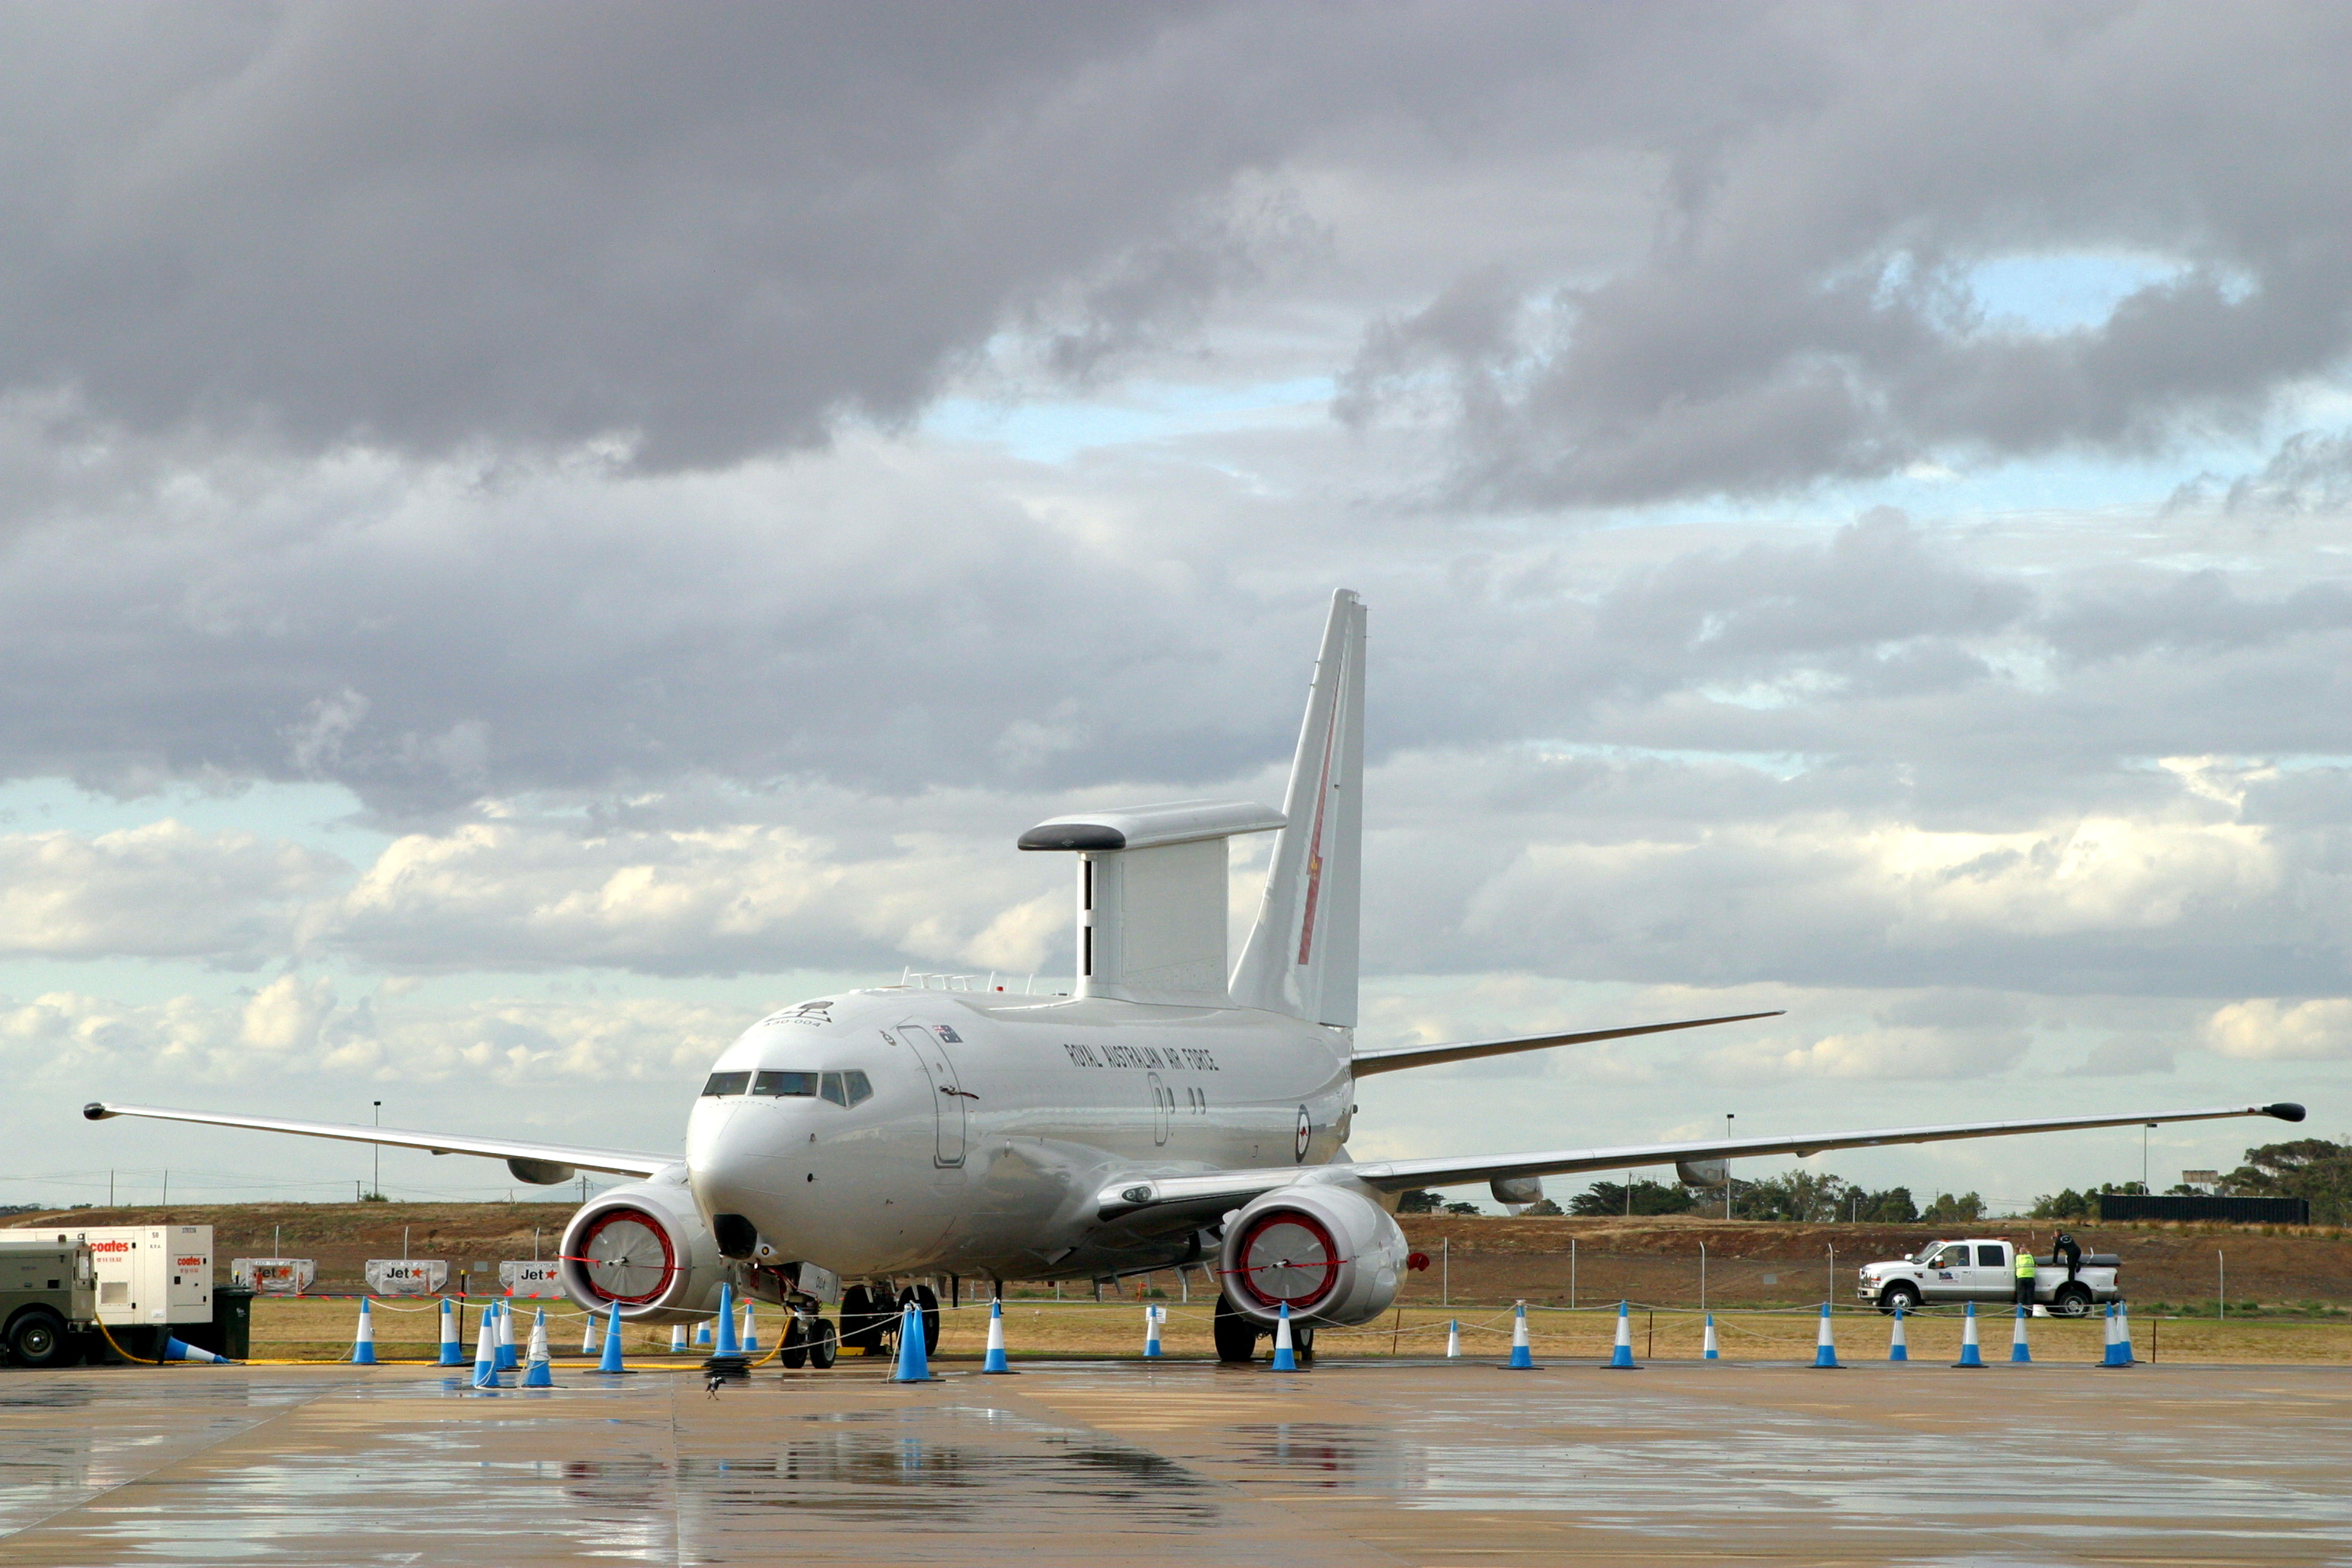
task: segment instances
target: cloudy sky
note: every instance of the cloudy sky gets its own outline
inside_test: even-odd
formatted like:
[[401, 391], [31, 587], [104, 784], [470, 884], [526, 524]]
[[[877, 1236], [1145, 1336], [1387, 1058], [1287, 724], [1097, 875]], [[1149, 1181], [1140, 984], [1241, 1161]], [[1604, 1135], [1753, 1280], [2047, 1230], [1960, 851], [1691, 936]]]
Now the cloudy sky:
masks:
[[[2352, 15], [2333, 7], [1295, 5], [0, 5], [0, 1052], [1, 1202], [156, 1194], [324, 1197], [371, 1173], [364, 1151], [78, 1119], [93, 1096], [207, 1106], [650, 1145], [671, 1141], [708, 1058], [767, 1006], [919, 970], [1067, 973], [1066, 865], [1012, 850], [1018, 830], [1059, 809], [1215, 793], [1275, 800], [1328, 593], [1349, 585], [1371, 604], [1366, 1043], [1785, 1008], [1771, 1023], [1368, 1082], [1358, 1153], [1424, 1153], [1788, 1129], [2299, 1098], [2342, 1136], [2352, 1079]], [[2137, 1131], [1825, 1159], [1847, 1175], [2011, 1200], [2141, 1170]], [[391, 1154], [394, 1195], [504, 1193], [497, 1166]], [[2271, 1123], [2158, 1133], [2153, 1173], [2230, 1163]]]

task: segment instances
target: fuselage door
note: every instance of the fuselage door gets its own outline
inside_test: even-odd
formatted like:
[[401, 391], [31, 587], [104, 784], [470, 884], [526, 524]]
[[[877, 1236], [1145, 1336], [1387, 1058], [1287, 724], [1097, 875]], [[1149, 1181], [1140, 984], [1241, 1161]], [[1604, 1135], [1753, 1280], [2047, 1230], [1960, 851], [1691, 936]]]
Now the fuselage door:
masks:
[[919, 1025], [902, 1025], [898, 1031], [898, 1037], [915, 1052], [931, 1083], [935, 1121], [935, 1165], [946, 1168], [961, 1167], [964, 1162], [967, 1144], [966, 1110], [971, 1097], [961, 1089], [952, 1060], [936, 1028]]

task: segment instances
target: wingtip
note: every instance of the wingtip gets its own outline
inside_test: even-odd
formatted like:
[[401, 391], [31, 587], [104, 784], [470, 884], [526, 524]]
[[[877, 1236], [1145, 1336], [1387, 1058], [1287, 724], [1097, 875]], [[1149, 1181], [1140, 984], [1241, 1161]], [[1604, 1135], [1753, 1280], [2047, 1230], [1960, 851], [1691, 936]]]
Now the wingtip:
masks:
[[2306, 1110], [2302, 1104], [2292, 1102], [2278, 1102], [2262, 1108], [2264, 1114], [2284, 1121], [2300, 1122], [2305, 1120]]
[[87, 1120], [95, 1121], [106, 1119], [113, 1115], [113, 1111], [103, 1103], [93, 1101], [85, 1104], [81, 1112]]

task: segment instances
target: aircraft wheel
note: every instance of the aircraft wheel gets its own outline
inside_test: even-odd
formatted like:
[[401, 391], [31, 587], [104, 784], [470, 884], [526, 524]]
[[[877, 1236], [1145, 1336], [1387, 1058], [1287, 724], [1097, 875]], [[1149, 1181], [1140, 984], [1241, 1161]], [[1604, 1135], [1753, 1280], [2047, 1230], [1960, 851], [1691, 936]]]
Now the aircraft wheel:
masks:
[[815, 1370], [827, 1370], [835, 1364], [839, 1343], [835, 1329], [821, 1318], [811, 1319], [808, 1350], [808, 1360]]
[[1298, 1361], [1304, 1363], [1313, 1361], [1315, 1352], [1315, 1328], [1311, 1324], [1304, 1325], [1294, 1322], [1293, 1327], [1294, 1356]]
[[1263, 1331], [1253, 1320], [1234, 1310], [1221, 1291], [1213, 1313], [1213, 1336], [1220, 1362], [1227, 1363], [1247, 1363], [1254, 1359], [1257, 1339]]
[[809, 1348], [802, 1331], [802, 1320], [797, 1312], [787, 1313], [782, 1342], [778, 1359], [786, 1370], [797, 1370], [803, 1366], [808, 1359]]
[[878, 1352], [881, 1347], [883, 1327], [888, 1321], [887, 1308], [862, 1284], [852, 1284], [844, 1290], [839, 1309], [839, 1341], [843, 1346], [866, 1352]]
[[917, 1306], [924, 1327], [926, 1356], [935, 1355], [938, 1351], [941, 1331], [941, 1321], [938, 1298], [935, 1291], [927, 1285], [916, 1285], [901, 1291], [898, 1303], [900, 1311], [910, 1301]]

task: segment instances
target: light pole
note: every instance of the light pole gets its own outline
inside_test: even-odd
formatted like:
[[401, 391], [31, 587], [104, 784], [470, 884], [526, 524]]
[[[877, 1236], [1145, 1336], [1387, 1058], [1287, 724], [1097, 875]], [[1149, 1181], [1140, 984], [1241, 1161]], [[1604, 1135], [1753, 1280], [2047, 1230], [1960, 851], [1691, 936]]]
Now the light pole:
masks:
[[2152, 1184], [2150, 1181], [2149, 1154], [2149, 1131], [2157, 1123], [2145, 1123], [2143, 1129], [2143, 1194], [2152, 1194]]
[[[372, 1145], [373, 1152], [373, 1174], [372, 1191], [374, 1196], [381, 1199], [381, 1143]], [[372, 1102], [373, 1109], [373, 1125], [380, 1130], [382, 1100], [378, 1100]]]
[[[1726, 1204], [1725, 1216], [1727, 1222], [1732, 1218], [1733, 1194], [1733, 1184], [1728, 1163], [1729, 1156], [1727, 1152], [1724, 1163], [1725, 1169]], [[1732, 1128], [1735, 1113], [1726, 1113], [1726, 1140], [1728, 1144], [1732, 1137]]]

